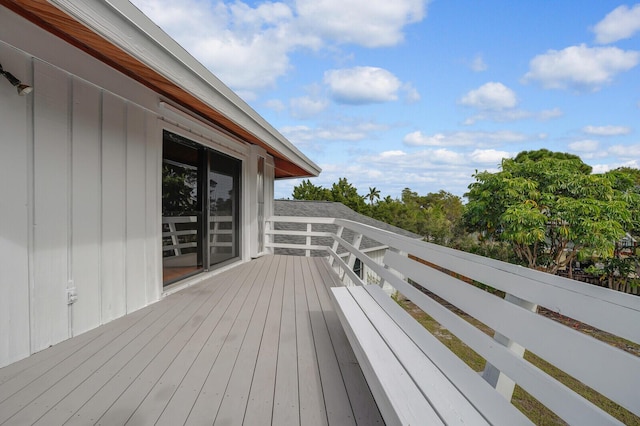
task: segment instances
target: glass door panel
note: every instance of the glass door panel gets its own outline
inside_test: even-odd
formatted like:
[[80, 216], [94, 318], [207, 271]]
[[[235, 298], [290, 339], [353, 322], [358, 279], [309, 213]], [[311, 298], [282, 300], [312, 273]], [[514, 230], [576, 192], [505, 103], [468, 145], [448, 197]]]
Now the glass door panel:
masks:
[[163, 285], [167, 285], [185, 277], [203, 270], [203, 253], [202, 246], [203, 236], [202, 169], [201, 165], [202, 159], [201, 151], [188, 140], [164, 130], [163, 137], [162, 194], [162, 242], [163, 264]]
[[209, 177], [208, 182], [209, 204], [208, 240], [209, 252], [209, 262], [210, 266], [216, 265], [239, 256], [239, 198], [241, 161], [217, 152], [209, 152]]

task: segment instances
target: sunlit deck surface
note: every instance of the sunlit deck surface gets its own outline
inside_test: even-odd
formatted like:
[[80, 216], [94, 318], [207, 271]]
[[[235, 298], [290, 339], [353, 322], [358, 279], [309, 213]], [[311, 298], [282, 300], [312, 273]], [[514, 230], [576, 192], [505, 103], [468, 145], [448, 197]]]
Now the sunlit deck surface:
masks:
[[268, 256], [244, 264], [171, 295], [159, 302], [50, 348], [0, 370], [0, 424], [25, 425], [29, 424], [180, 425], [184, 424], [249, 425], [383, 424], [380, 415], [331, 303], [328, 288], [338, 284], [325, 259], [288, 256]]

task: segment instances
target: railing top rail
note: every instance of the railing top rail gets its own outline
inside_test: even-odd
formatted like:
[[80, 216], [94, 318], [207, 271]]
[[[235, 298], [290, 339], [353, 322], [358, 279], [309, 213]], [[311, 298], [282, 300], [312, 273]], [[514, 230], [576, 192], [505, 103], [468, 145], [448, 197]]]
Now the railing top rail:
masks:
[[327, 224], [334, 224], [336, 219], [332, 218], [313, 217], [293, 216], [272, 216], [266, 221], [274, 222], [297, 223]]

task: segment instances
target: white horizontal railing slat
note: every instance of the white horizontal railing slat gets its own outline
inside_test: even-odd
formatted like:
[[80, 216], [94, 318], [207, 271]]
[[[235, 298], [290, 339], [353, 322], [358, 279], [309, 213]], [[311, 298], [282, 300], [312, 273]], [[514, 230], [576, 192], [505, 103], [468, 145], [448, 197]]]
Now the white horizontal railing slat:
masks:
[[[385, 262], [395, 269], [402, 270], [408, 277], [490, 327], [517, 342], [529, 350], [590, 386], [608, 395], [630, 410], [639, 410], [638, 397], [634, 392], [640, 382], [640, 372], [638, 358], [632, 355], [556, 322], [513, 304], [434, 269], [388, 251], [385, 257]], [[605, 359], [609, 365], [607, 375], [603, 375], [601, 369], [593, 368]]]
[[335, 235], [330, 232], [323, 232], [315, 231], [309, 232], [305, 231], [273, 230], [269, 230], [264, 233], [270, 235], [276, 235], [299, 236], [303, 236], [308, 237], [306, 236], [317, 237], [326, 237], [331, 238]]
[[411, 376], [421, 389], [426, 391], [425, 395], [434, 407], [439, 407], [438, 413], [446, 425], [463, 424], [472, 424], [476, 425], [489, 424], [480, 414], [462, 395], [448, 379], [432, 362], [424, 361], [424, 355], [417, 346], [411, 344], [411, 340], [397, 324], [384, 321], [385, 311], [369, 295], [364, 286], [348, 288], [352, 295], [370, 321], [404, 367], [411, 372]]
[[164, 232], [162, 233], [162, 237], [182, 236], [189, 235], [197, 235], [197, 230], [183, 230], [181, 231], [174, 231]]
[[194, 223], [198, 221], [197, 216], [163, 216], [162, 218], [162, 222], [163, 224], [178, 223]]
[[598, 420], [598, 424], [619, 424], [616, 420], [565, 386], [514, 353], [504, 346], [496, 344], [495, 340], [472, 325], [453, 312], [431, 298], [425, 296], [420, 290], [400, 279], [389, 271], [385, 271], [385, 279], [401, 293], [461, 340], [469, 347], [513, 379], [542, 403], [564, 419], [573, 424], [593, 424], [584, 421], [590, 419]]
[[275, 248], [294, 249], [307, 250], [326, 251], [326, 246], [316, 245], [312, 245], [289, 243], [277, 243], [269, 242], [265, 247]]
[[336, 224], [344, 226], [356, 232], [362, 232], [373, 239], [454, 272], [567, 316], [640, 344], [640, 327], [629, 327], [640, 315], [640, 300], [625, 294], [600, 287], [594, 286], [526, 268], [424, 242], [417, 241], [380, 229], [342, 219], [336, 219]]
[[[431, 333], [424, 333], [425, 328], [383, 291], [380, 287], [369, 285], [365, 289], [382, 308], [392, 316], [397, 324], [432, 361], [484, 416], [492, 424], [505, 424], [514, 425], [531, 423], [519, 411], [513, 410], [511, 404], [496, 392], [492, 392], [492, 387], [475, 372], [468, 368], [466, 364], [458, 358], [451, 356], [451, 351], [435, 337]], [[436, 305], [447, 312], [447, 315], [456, 317], [461, 327], [466, 327], [468, 333], [473, 334], [479, 339], [486, 339], [487, 347], [496, 347], [489, 343], [491, 339], [471, 325], [443, 307], [432, 301]], [[524, 361], [507, 353], [518, 362], [522, 363]], [[500, 350], [505, 351], [504, 346]]]
[[[398, 416], [392, 424], [405, 425], [417, 425], [421, 424], [440, 425], [444, 424], [432, 407], [428, 404], [415, 384], [405, 373], [395, 357], [346, 288], [336, 288], [332, 290], [333, 297], [339, 298], [342, 309], [338, 311], [338, 315], [344, 316], [345, 331], [350, 337], [350, 342], [356, 342], [354, 349], [362, 369], [379, 372], [376, 376], [379, 383], [370, 383], [370, 387], [387, 422], [392, 417]], [[395, 389], [397, 392], [388, 392]]]
[[186, 243], [183, 243], [168, 245], [163, 246], [161, 250], [165, 251], [177, 249], [192, 248], [197, 247], [197, 243], [195, 242], [190, 242]]

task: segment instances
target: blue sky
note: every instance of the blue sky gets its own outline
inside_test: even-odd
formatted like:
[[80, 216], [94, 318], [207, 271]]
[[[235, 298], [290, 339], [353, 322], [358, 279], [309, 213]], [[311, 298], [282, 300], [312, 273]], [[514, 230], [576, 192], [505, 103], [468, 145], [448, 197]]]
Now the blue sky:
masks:
[[[621, 166], [640, 168], [640, 5], [603, 0], [516, 1], [400, 0], [300, 0], [235, 2], [208, 0], [133, 0], [138, 7], [229, 86], [324, 170], [313, 182], [326, 187], [344, 176], [364, 194], [373, 186], [395, 199], [406, 186], [421, 194], [446, 190], [462, 197], [477, 170], [498, 170], [501, 159], [525, 150], [544, 148], [577, 154], [598, 173]], [[299, 179], [276, 182], [275, 198], [289, 197]]]

